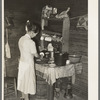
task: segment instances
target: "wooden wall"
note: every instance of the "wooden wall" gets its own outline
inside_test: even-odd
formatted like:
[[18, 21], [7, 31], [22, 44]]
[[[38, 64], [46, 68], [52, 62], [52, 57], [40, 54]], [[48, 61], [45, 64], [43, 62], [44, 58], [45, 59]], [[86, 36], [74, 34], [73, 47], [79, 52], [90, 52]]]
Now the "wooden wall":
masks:
[[77, 74], [76, 77], [76, 81], [74, 85], [73, 86], [73, 93], [85, 99], [86, 100], [88, 100], [88, 31], [84, 30], [70, 30], [70, 36], [69, 49], [69, 53], [72, 54], [77, 54], [82, 55], [81, 61], [83, 69], [82, 70], [82, 74]]
[[51, 0], [51, 4], [52, 6], [57, 8], [58, 9], [58, 13], [63, 12], [61, 11], [68, 9], [66, 8], [70, 7], [70, 14], [69, 12], [71, 18], [72, 17], [82, 15], [87, 14], [88, 10], [87, 11], [88, 4], [88, 0]]
[[[8, 59], [6, 57], [6, 63], [7, 71], [7, 75], [12, 76], [17, 76], [18, 66], [19, 51], [18, 46], [18, 41], [21, 36], [25, 34], [24, 27], [25, 23], [27, 19], [27, 13], [25, 12], [11, 10], [7, 9], [9, 10], [5, 10], [5, 18], [7, 16], [11, 16], [15, 18], [13, 20], [14, 24], [14, 28], [8, 30], [9, 34], [8, 32], [9, 35], [7, 36], [9, 36], [8, 41], [10, 47], [11, 57], [12, 58]], [[4, 43], [6, 41], [4, 38]], [[3, 34], [6, 35], [6, 33]], [[5, 24], [6, 26], [6, 23]]]
[[[28, 13], [27, 14], [27, 18], [34, 19], [34, 21], [38, 21], [36, 22], [40, 23], [41, 17], [41, 12], [43, 7], [47, 4], [49, 4], [49, 0], [8, 0], [10, 1], [6, 0], [4, 2], [5, 7], [4, 5], [4, 9], [6, 10], [15, 11], [13, 12], [19, 11], [23, 13], [24, 12]], [[24, 17], [26, 17], [25, 15]]]

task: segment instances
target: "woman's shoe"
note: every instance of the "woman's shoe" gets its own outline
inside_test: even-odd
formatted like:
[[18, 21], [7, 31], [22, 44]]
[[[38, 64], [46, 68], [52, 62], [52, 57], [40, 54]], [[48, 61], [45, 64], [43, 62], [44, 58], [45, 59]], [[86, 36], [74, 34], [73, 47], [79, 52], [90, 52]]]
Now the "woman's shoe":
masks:
[[26, 100], [22, 97], [20, 97], [20, 100]]

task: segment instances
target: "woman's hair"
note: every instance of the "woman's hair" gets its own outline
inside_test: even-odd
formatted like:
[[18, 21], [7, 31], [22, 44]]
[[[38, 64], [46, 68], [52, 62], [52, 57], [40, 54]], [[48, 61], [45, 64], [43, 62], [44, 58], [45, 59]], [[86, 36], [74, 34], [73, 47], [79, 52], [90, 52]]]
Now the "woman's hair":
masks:
[[29, 20], [27, 20], [25, 27], [26, 31], [35, 31], [33, 32], [37, 33], [41, 30], [40, 29], [39, 25]]

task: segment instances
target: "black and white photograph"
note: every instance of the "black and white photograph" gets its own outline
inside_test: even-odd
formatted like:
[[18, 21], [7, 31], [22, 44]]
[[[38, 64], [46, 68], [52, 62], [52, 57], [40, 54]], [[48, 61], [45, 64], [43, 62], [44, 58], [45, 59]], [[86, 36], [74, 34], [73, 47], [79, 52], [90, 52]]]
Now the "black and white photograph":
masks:
[[[3, 87], [2, 96], [3, 100], [89, 100], [89, 80], [88, 76], [89, 70], [89, 46], [88, 42], [89, 38], [88, 17], [88, 0], [4, 0], [3, 19], [3, 36], [2, 34], [3, 44], [2, 48], [3, 50], [3, 56], [2, 54], [3, 61], [2, 74], [3, 82], [2, 89]], [[90, 54], [92, 58], [95, 52]], [[95, 43], [91, 45], [96, 45]]]

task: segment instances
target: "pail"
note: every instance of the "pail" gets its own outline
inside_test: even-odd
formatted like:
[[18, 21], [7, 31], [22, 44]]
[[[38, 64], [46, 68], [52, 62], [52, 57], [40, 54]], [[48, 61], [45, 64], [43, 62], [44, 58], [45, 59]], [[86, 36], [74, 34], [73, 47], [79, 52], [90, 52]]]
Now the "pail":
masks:
[[54, 61], [57, 66], [65, 66], [66, 64], [66, 60], [68, 60], [68, 53], [67, 52], [65, 53], [55, 52], [54, 55]]

